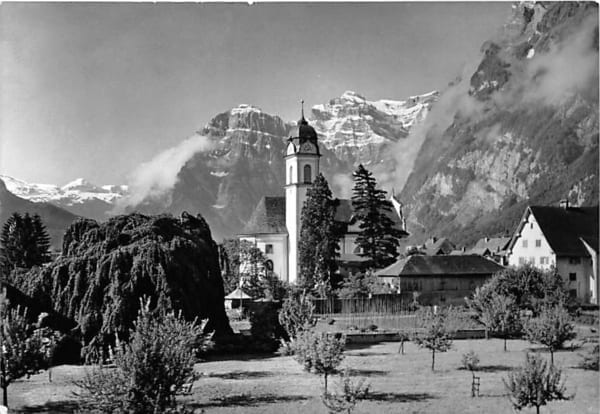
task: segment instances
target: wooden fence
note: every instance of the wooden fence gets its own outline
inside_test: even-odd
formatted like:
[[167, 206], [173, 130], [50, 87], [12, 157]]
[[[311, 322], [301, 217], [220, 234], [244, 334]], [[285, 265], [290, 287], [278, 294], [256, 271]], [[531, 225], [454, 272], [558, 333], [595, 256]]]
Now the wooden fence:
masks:
[[395, 294], [393, 295], [373, 295], [372, 297], [341, 299], [332, 297], [324, 299], [313, 299], [312, 302], [315, 307], [315, 313], [322, 316], [331, 315], [345, 315], [352, 314], [375, 315], [398, 315], [415, 314], [411, 308], [412, 300], [405, 296]]

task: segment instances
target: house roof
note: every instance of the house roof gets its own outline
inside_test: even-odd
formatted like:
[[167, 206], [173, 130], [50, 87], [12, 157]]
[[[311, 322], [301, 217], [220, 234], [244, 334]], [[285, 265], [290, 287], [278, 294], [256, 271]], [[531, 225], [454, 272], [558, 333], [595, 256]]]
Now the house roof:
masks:
[[472, 275], [493, 274], [505, 268], [492, 261], [480, 256], [474, 255], [412, 255], [400, 260], [384, 269], [377, 271], [375, 276], [384, 277], [413, 276], [451, 276]]
[[[287, 230], [285, 220], [285, 197], [263, 197], [259, 202], [249, 220], [240, 235], [263, 234], [286, 234]], [[338, 204], [335, 216], [335, 220], [344, 224], [354, 224], [355, 222], [351, 200], [347, 199], [338, 199]], [[402, 221], [394, 209], [387, 213], [398, 229], [402, 229]]]
[[[520, 234], [523, 227], [529, 214], [533, 214], [534, 217], [551, 248], [556, 255], [567, 256], [588, 256], [589, 254], [580, 237], [590, 241], [592, 247], [597, 247], [598, 233], [599, 229], [598, 212], [598, 206], [590, 207], [575, 207], [529, 206], [515, 234]], [[513, 237], [510, 244], [511, 250], [516, 241], [517, 237]]]
[[448, 253], [452, 252], [455, 248], [454, 244], [448, 239], [444, 237], [437, 239], [433, 240], [433, 239], [428, 240], [425, 244], [425, 251], [427, 255], [450, 254]]
[[474, 247], [469, 250], [467, 254], [473, 254], [484, 255], [488, 250], [490, 254], [500, 254], [507, 249], [509, 244], [511, 240], [511, 237], [497, 237], [495, 238], [483, 238], [477, 241]]
[[287, 233], [285, 221], [285, 197], [262, 197], [249, 220], [243, 229], [242, 234], [276, 234]]

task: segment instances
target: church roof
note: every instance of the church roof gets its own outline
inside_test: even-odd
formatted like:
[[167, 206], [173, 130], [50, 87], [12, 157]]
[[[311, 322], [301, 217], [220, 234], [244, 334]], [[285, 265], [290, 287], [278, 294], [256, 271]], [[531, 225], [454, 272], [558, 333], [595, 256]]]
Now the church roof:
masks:
[[313, 127], [309, 125], [307, 121], [304, 117], [304, 111], [302, 106], [302, 112], [301, 119], [297, 123], [295, 127], [290, 131], [290, 136], [288, 141], [293, 143], [295, 146], [297, 148], [305, 142], [308, 141], [313, 143], [317, 148], [317, 154], [319, 154], [319, 150], [317, 141], [318, 137], [317, 133]]
[[[240, 235], [265, 234], [286, 234], [287, 230], [285, 220], [285, 197], [274, 197], [264, 197], [260, 200], [253, 213]], [[335, 221], [348, 225], [355, 223], [351, 200], [347, 199], [338, 199], [339, 204], [336, 210]], [[402, 221], [394, 209], [388, 214], [398, 229], [402, 229]]]
[[263, 197], [260, 201], [243, 230], [241, 234], [283, 234], [287, 233], [285, 218], [285, 197]]

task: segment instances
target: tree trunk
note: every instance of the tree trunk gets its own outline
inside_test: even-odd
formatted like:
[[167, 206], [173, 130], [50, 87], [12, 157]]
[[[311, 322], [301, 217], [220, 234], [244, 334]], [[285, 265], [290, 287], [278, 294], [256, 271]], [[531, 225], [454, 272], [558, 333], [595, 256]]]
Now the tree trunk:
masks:
[[488, 340], [489, 340], [489, 336], [488, 329], [486, 326], [485, 331], [485, 339]]
[[435, 349], [433, 349], [432, 352], [432, 364], [431, 368], [433, 372], [434, 371], [435, 357]]
[[540, 414], [540, 406], [538, 405], [536, 405], [536, 414]]
[[3, 388], [3, 405], [8, 408], [7, 387], [8, 389], [8, 387], [4, 381], [2, 388]]
[[550, 348], [551, 360], [551, 366], [555, 366], [554, 365], [553, 350], [551, 349]]
[[328, 375], [326, 372], [324, 375], [324, 384], [325, 394], [327, 394], [327, 379]]
[[504, 339], [504, 352], [508, 351], [507, 350], [507, 337], [505, 334]]

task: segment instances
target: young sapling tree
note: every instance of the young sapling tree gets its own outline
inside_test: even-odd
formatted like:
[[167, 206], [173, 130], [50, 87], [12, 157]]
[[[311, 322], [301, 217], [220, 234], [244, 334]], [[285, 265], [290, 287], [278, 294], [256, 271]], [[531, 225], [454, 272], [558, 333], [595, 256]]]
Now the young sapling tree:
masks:
[[324, 381], [324, 393], [327, 394], [327, 384], [328, 376], [335, 372], [344, 357], [343, 353], [346, 339], [342, 336], [338, 336], [326, 333], [322, 333], [310, 331], [303, 331], [298, 336], [292, 345], [294, 352], [294, 358], [303, 366], [306, 371], [323, 375]]
[[506, 387], [510, 394], [510, 399], [512, 404], [515, 409], [520, 410], [527, 407], [536, 407], [536, 414], [540, 414], [540, 407], [554, 400], [566, 400], [573, 397], [566, 394], [566, 389], [561, 370], [547, 363], [541, 356], [537, 355], [527, 354], [525, 364], [521, 369], [516, 372], [509, 374], [507, 379], [503, 380]]
[[445, 326], [445, 315], [441, 312], [435, 313], [428, 311], [421, 316], [421, 324], [424, 330], [420, 332], [415, 332], [413, 340], [419, 346], [431, 350], [432, 354], [432, 361], [431, 368], [433, 372], [435, 368], [435, 352], [447, 352], [452, 347], [452, 340]]
[[564, 342], [575, 338], [574, 325], [567, 311], [561, 304], [553, 306], [547, 306], [543, 307], [540, 314], [536, 317], [529, 320], [525, 325], [525, 330], [527, 338], [530, 342], [543, 344], [549, 350], [551, 357], [551, 365], [555, 364], [553, 356], [555, 351], [563, 347]]

